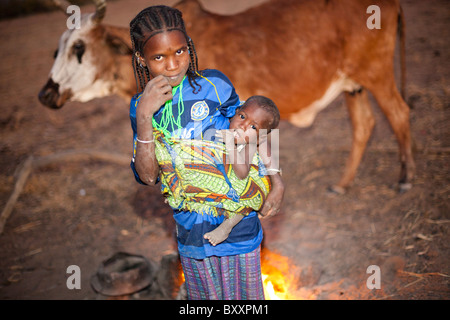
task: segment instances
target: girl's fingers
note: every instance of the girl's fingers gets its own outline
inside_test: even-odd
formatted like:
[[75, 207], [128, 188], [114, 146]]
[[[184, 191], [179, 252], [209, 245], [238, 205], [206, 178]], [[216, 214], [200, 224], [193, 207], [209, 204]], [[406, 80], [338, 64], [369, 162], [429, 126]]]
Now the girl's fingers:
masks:
[[147, 84], [146, 89], [151, 90], [152, 88], [163, 89], [168, 87], [171, 88], [171, 87], [168, 81], [164, 76], [160, 75], [150, 80]]
[[160, 109], [162, 105], [169, 101], [173, 99], [172, 91], [172, 87], [167, 83], [161, 83], [155, 82], [150, 85], [148, 84], [145, 90], [139, 103], [139, 107], [137, 110], [137, 116], [143, 116], [145, 119], [151, 116]]
[[166, 79], [163, 75], [159, 75], [155, 77], [156, 78], [151, 79], [149, 83], [151, 82], [156, 83], [168, 83], [167, 77]]
[[173, 95], [172, 95], [171, 91], [167, 93], [164, 95], [164, 96], [166, 100], [164, 103], [173, 99]]
[[149, 100], [155, 103], [155, 108], [158, 108], [167, 101], [171, 100], [173, 98], [172, 93], [172, 88], [168, 81], [164, 76], [160, 75], [150, 80], [147, 85], [144, 91], [144, 95], [148, 97]]
[[165, 94], [172, 93], [172, 89], [171, 85], [167, 83], [168, 84], [163, 85], [161, 88], [161, 92], [163, 92]]
[[167, 98], [167, 100], [172, 99], [172, 86], [171, 86], [166, 78], [162, 76], [159, 76], [154, 79], [155, 80], [155, 86], [158, 90], [160, 94], [164, 95], [164, 98]]

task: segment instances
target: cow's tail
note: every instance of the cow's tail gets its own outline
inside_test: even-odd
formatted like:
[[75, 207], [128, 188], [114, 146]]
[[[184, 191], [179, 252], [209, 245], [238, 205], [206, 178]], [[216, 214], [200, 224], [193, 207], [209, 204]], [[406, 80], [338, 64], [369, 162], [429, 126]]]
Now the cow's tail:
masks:
[[401, 70], [400, 89], [402, 98], [405, 99], [405, 92], [406, 72], [405, 49], [405, 29], [404, 16], [403, 11], [401, 6], [399, 7], [398, 22], [398, 26], [399, 44], [400, 66]]

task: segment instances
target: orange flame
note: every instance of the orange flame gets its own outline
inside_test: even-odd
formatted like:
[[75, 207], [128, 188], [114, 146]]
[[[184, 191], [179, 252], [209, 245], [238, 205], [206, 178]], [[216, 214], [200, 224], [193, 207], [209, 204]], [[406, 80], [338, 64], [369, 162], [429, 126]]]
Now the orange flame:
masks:
[[291, 292], [295, 290], [294, 286], [298, 283], [293, 269], [295, 267], [289, 260], [289, 258], [283, 256], [265, 249], [262, 250], [261, 265], [262, 277], [264, 289], [265, 297], [268, 300], [281, 300], [296, 299]]
[[284, 300], [288, 299], [286, 297], [287, 295], [285, 291], [285, 287], [283, 286], [280, 288], [278, 285], [276, 291], [271, 280], [269, 280], [269, 275], [265, 274], [262, 274], [262, 278], [263, 282], [264, 292], [266, 300]]

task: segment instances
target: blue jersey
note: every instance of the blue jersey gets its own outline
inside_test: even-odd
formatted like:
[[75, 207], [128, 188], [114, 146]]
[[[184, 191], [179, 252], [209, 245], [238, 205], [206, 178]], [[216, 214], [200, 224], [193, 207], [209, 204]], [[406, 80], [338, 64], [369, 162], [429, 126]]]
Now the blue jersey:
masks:
[[[169, 125], [166, 129], [171, 135], [186, 139], [200, 138], [213, 140], [213, 131], [229, 128], [229, 119], [234, 116], [240, 104], [240, 100], [228, 78], [218, 70], [205, 70], [196, 80], [202, 89], [196, 88], [195, 94], [187, 78], [183, 80], [179, 90], [175, 91], [172, 102], [161, 107], [154, 115], [154, 124], [160, 125], [163, 121], [164, 109], [171, 106], [173, 118], [178, 120], [178, 126]], [[221, 256], [234, 255], [251, 252], [260, 245], [263, 235], [262, 228], [257, 213], [253, 212], [246, 216], [234, 227], [226, 240], [216, 246], [212, 246], [209, 241], [203, 238], [204, 234], [213, 230], [224, 220], [223, 216], [216, 217], [206, 214], [200, 214], [196, 212], [181, 211], [174, 209], [179, 253], [184, 256], [197, 259], [203, 259], [209, 256]], [[134, 149], [131, 167], [138, 182], [142, 183], [135, 169], [134, 162], [137, 141], [136, 118], [136, 109], [140, 100], [141, 93], [132, 98], [130, 106], [130, 116], [133, 133], [133, 143]]]

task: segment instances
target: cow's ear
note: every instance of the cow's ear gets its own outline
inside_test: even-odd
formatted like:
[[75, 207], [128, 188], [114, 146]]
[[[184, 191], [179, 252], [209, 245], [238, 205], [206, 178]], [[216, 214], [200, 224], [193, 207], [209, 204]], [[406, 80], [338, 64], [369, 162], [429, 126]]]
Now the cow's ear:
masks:
[[112, 34], [107, 34], [106, 39], [105, 39], [108, 46], [112, 49], [114, 53], [122, 55], [130, 55], [132, 54], [132, 50], [127, 43], [120, 38]]

